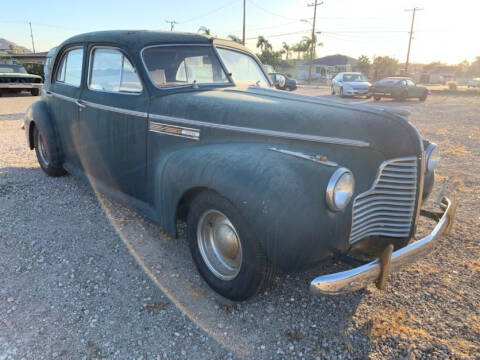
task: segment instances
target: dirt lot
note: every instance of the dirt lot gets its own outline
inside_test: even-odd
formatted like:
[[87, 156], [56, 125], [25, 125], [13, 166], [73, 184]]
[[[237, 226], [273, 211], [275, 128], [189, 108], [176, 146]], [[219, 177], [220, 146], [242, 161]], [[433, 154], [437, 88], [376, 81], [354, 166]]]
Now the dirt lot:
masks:
[[[314, 276], [346, 267], [333, 261], [306, 273], [277, 276], [274, 288], [247, 302], [231, 303], [213, 293], [198, 276], [184, 239], [171, 239], [161, 235], [161, 229], [123, 206], [93, 191], [85, 184], [70, 176], [55, 179], [46, 177], [37, 164], [34, 152], [27, 150], [24, 135], [20, 128], [22, 114], [35, 97], [0, 97], [0, 359], [171, 359], [175, 358], [196, 359], [254, 358], [263, 359], [348, 359], [451, 358], [480, 359], [480, 244], [479, 240], [480, 200], [480, 98], [431, 96], [425, 103], [382, 101], [383, 106], [397, 106], [411, 111], [410, 118], [424, 136], [440, 145], [443, 155], [438, 170], [437, 191], [444, 181], [457, 187], [456, 197], [460, 202], [453, 234], [442, 239], [437, 250], [427, 258], [402, 272], [392, 275], [386, 291], [381, 292], [372, 287], [346, 296], [313, 298], [308, 292], [308, 283]], [[298, 92], [329, 97], [327, 89], [303, 89]], [[427, 234], [434, 224], [427, 221], [420, 223], [420, 235]], [[367, 101], [363, 99], [337, 99], [353, 103]]]

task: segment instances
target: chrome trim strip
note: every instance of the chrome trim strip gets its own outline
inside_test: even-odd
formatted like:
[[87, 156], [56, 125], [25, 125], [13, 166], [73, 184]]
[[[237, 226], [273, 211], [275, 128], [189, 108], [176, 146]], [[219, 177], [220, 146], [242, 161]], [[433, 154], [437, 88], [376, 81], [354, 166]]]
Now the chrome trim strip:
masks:
[[285, 132], [273, 130], [261, 129], [257, 129], [232, 125], [219, 124], [207, 122], [163, 115], [153, 114], [149, 114], [151, 119], [173, 122], [198, 127], [207, 127], [217, 129], [239, 132], [257, 135], [267, 136], [288, 139], [302, 140], [306, 141], [350, 146], [361, 147], [369, 147], [370, 143], [357, 140], [329, 137], [311, 135]]
[[[309, 155], [299, 152], [289, 151], [291, 150], [280, 149], [272, 147], [273, 148], [269, 148], [269, 150], [296, 157], [303, 159], [312, 161], [321, 164], [334, 167], [338, 166], [338, 164], [334, 162], [327, 160], [326, 157], [324, 157], [320, 155]], [[325, 160], [322, 160], [322, 158], [325, 158]]]
[[87, 106], [98, 109], [103, 110], [114, 112], [127, 115], [139, 117], [143, 118], [147, 118], [149, 113], [131, 110], [115, 107], [104, 105], [87, 101], [83, 100], [83, 103]]
[[63, 100], [69, 101], [74, 103], [78, 100], [77, 99], [62, 95], [54, 92], [50, 92], [50, 95], [54, 97], [56, 97]]
[[199, 140], [200, 136], [200, 130], [198, 129], [183, 127], [155, 122], [149, 121], [149, 131], [174, 136], [186, 138], [194, 140]]
[[[312, 280], [310, 284], [310, 292], [314, 295], [334, 295], [343, 294], [361, 289], [374, 282], [380, 276], [380, 263], [378, 259], [364, 265], [348, 270], [330, 274], [319, 276]], [[419, 260], [424, 257], [433, 250], [437, 239], [444, 233], [448, 233], [449, 226], [453, 221], [454, 217], [455, 207], [449, 199], [444, 196], [442, 203], [445, 212], [431, 233], [425, 237], [402, 248], [392, 253], [390, 261], [390, 272], [394, 272], [399, 270], [404, 266]]]

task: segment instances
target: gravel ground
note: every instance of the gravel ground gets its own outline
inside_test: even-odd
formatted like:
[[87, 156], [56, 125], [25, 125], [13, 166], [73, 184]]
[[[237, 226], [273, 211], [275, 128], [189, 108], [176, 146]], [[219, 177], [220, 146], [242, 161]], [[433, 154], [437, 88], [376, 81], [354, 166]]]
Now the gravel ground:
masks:
[[[34, 152], [27, 150], [23, 132], [19, 129], [24, 108], [35, 98], [25, 96], [0, 98], [0, 359], [224, 359], [228, 358], [297, 359], [432, 359], [480, 359], [480, 262], [479, 225], [480, 176], [477, 162], [480, 154], [480, 98], [431, 96], [425, 103], [382, 101], [385, 106], [394, 105], [411, 110], [410, 119], [425, 137], [439, 144], [444, 154], [438, 172], [437, 191], [444, 180], [448, 180], [447, 190], [452, 191], [456, 185], [456, 197], [460, 202], [454, 232], [441, 240], [441, 246], [424, 260], [399, 273], [391, 275], [387, 290], [380, 292], [372, 286], [362, 291], [344, 296], [314, 298], [308, 294], [308, 282], [316, 275], [346, 267], [332, 260], [309, 272], [276, 278], [274, 288], [247, 302], [232, 303], [214, 294], [198, 276], [184, 239], [171, 239], [163, 235], [160, 228], [123, 206], [95, 192], [85, 184], [70, 176], [54, 179], [44, 175], [37, 164]], [[325, 96], [328, 89], [298, 89], [303, 93]], [[428, 233], [434, 224], [426, 220], [420, 224], [419, 235]], [[366, 101], [345, 99], [341, 101], [356, 102]]]

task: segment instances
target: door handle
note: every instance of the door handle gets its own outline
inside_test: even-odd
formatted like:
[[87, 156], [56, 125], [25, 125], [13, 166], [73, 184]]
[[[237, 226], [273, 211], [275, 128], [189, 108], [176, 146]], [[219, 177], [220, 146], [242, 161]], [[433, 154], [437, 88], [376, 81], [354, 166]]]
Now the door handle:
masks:
[[82, 111], [86, 106], [86, 104], [82, 101], [77, 99], [75, 102], [79, 109], [79, 111]]
[[45, 91], [46, 96], [51, 97], [52, 96], [52, 92], [47, 90], [48, 91]]

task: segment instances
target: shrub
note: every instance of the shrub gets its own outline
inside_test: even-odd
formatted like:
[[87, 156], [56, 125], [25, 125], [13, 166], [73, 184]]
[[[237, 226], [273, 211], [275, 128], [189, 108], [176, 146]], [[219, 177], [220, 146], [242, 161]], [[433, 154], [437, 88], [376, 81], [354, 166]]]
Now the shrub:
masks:
[[448, 85], [449, 90], [453, 91], [457, 91], [457, 83], [454, 81], [449, 82], [447, 83]]

